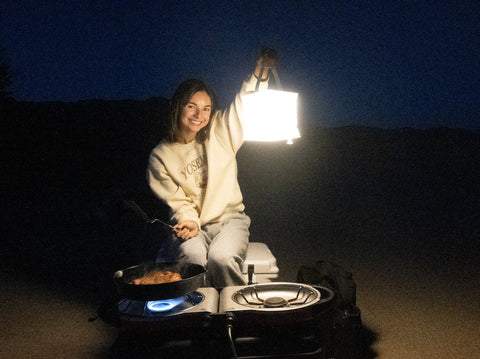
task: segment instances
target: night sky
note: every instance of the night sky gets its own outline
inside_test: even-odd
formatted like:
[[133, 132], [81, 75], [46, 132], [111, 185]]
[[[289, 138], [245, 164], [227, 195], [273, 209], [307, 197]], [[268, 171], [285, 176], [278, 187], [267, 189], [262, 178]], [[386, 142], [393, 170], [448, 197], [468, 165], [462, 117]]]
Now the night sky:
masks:
[[229, 103], [244, 77], [252, 70], [261, 45], [267, 45], [277, 49], [279, 56], [278, 72], [284, 89], [300, 93], [300, 122], [325, 126], [363, 125], [388, 128], [409, 127], [423, 128], [443, 126], [480, 129], [480, 73], [478, 64], [480, 57], [480, 1], [390, 1], [382, 0], [360, 1], [166, 1], [157, 0], [137, 1], [96, 1], [92, 0], [60, 1], [7, 0], [0, 3], [0, 46], [3, 50], [3, 58], [9, 63], [13, 82], [12, 90], [14, 99], [28, 101], [75, 101], [89, 99], [146, 99], [157, 96], [169, 98], [178, 84], [188, 77], [202, 77], [214, 87], [223, 105]]

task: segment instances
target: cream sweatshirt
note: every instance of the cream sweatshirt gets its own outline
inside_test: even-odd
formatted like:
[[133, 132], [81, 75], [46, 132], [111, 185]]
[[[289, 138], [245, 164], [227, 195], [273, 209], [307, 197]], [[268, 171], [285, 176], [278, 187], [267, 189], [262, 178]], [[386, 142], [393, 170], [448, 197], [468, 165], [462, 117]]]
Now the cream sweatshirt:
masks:
[[[243, 130], [242, 126], [243, 114], [242, 95], [255, 91], [256, 79], [253, 75], [246, 81], [228, 109], [214, 112], [211, 120], [212, 124], [209, 139], [203, 144], [193, 141], [187, 144], [162, 142], [154, 148], [150, 155], [147, 172], [147, 180], [154, 194], [170, 207], [172, 221], [177, 223], [187, 220], [195, 221], [200, 227], [205, 224], [220, 221], [227, 217], [229, 213], [244, 211], [243, 197], [238, 183], [236, 154], [243, 143]], [[267, 88], [267, 82], [261, 82], [261, 88]]]

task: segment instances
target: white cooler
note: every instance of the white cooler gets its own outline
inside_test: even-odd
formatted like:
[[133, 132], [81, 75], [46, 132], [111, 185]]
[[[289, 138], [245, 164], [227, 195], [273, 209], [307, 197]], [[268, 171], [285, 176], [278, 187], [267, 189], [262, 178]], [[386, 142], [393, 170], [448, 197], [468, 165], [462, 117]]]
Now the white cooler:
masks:
[[266, 244], [258, 242], [250, 242], [248, 246], [246, 258], [243, 264], [242, 271], [247, 284], [260, 283], [266, 283], [271, 282], [278, 277], [279, 268], [277, 266], [277, 261]]

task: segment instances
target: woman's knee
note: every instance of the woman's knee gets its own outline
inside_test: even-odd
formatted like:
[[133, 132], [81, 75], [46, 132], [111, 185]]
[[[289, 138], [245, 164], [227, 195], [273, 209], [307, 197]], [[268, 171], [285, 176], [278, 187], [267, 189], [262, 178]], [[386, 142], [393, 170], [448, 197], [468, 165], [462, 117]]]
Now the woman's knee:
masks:
[[239, 256], [234, 253], [226, 251], [224, 252], [217, 251], [213, 252], [210, 252], [208, 256], [208, 266], [228, 267], [236, 265], [242, 261], [240, 256]]
[[203, 241], [199, 238], [195, 237], [182, 243], [180, 246], [179, 251], [180, 252], [179, 257], [180, 261], [185, 262], [186, 261], [204, 266], [206, 266], [207, 262], [207, 249]]

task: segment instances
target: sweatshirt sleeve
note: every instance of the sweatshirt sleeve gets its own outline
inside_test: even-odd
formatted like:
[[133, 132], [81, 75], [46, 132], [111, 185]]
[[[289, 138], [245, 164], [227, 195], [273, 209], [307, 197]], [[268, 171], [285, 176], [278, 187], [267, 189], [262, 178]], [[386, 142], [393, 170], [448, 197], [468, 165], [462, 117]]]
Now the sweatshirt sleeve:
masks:
[[195, 221], [200, 229], [201, 226], [199, 216], [199, 210], [193, 200], [186, 195], [181, 186], [180, 186], [173, 180], [160, 157], [154, 150], [149, 157], [149, 162], [147, 170], [147, 178], [150, 188], [156, 196], [169, 206], [172, 214], [171, 220], [177, 223], [187, 220]]
[[[243, 143], [243, 118], [244, 114], [243, 107], [243, 101], [242, 97], [249, 93], [255, 92], [256, 82], [257, 84], [257, 79], [253, 74], [245, 81], [244, 81], [240, 91], [236, 95], [234, 100], [226, 110], [220, 111], [216, 114], [214, 129], [214, 134], [218, 137], [220, 141], [231, 146], [233, 151], [236, 153], [240, 148]], [[268, 88], [268, 81], [261, 81], [259, 90], [263, 90]]]

